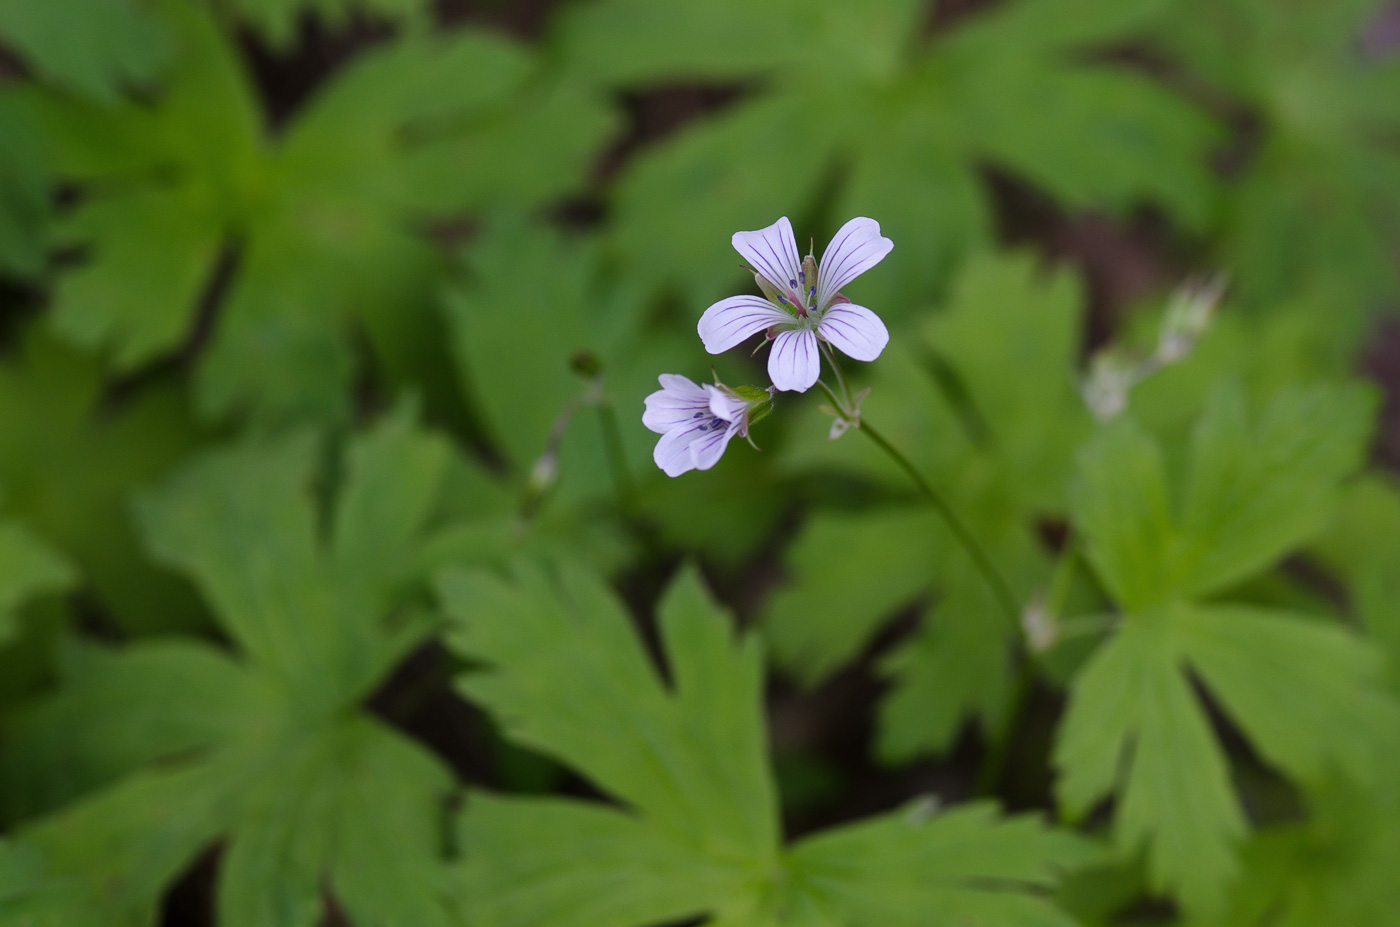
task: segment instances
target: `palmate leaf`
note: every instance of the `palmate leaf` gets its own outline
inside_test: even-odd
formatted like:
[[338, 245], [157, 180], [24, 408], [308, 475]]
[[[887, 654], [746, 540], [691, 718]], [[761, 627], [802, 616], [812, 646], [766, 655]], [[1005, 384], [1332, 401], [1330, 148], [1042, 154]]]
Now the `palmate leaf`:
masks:
[[1220, 255], [1233, 274], [1238, 294], [1262, 309], [1311, 286], [1359, 311], [1400, 290], [1394, 254], [1400, 235], [1400, 158], [1388, 140], [1400, 126], [1400, 64], [1393, 59], [1365, 60], [1359, 42], [1369, 17], [1385, 8], [1378, 0], [1280, 3], [1258, 0], [1218, 3], [1193, 1], [1168, 5], [1155, 29], [1157, 39], [1192, 68], [1261, 113], [1262, 141], [1240, 180], [1227, 188]]
[[438, 585], [454, 624], [449, 646], [486, 666], [461, 678], [461, 689], [495, 716], [509, 737], [568, 764], [623, 804], [622, 808], [551, 798], [472, 797], [461, 818], [461, 842], [466, 855], [454, 874], [460, 903], [468, 922], [486, 925], [562, 925], [631, 927], [710, 914], [715, 924], [1063, 924], [1069, 921], [1030, 889], [1052, 883], [1060, 870], [1091, 858], [1090, 845], [1024, 817], [1001, 821], [991, 805], [975, 804], [939, 813], [920, 805], [810, 837], [785, 850], [780, 844], [774, 788], [764, 752], [761, 655], [754, 638], [738, 640], [692, 570], [673, 582], [660, 608], [660, 629], [670, 685], [658, 677], [617, 599], [586, 572], [565, 566], [554, 574], [523, 565], [509, 575], [448, 570]]
[[108, 911], [142, 921], [171, 879], [216, 838], [227, 841], [217, 896], [221, 924], [308, 925], [320, 922], [328, 893], [356, 924], [449, 924], [438, 881], [440, 819], [454, 780], [438, 759], [356, 708], [389, 670], [430, 628], [409, 598], [424, 538], [450, 452], [445, 442], [414, 429], [410, 413], [401, 412], [350, 444], [332, 518], [323, 527], [313, 490], [316, 444], [306, 436], [243, 445], [201, 457], [141, 503], [142, 521], [153, 552], [195, 579], [240, 656], [194, 642], [150, 643], [108, 652], [79, 652], [66, 687], [20, 720], [5, 758], [6, 794], [23, 794], [41, 808], [81, 795], [59, 811], [25, 822], [23, 837], [44, 851], [55, 871], [90, 884]]
[[[1210, 187], [1197, 163], [1211, 127], [1182, 101], [1124, 69], [1071, 62], [1076, 48], [1112, 41], [1151, 13], [1156, 4], [1057, 3], [1029, 0], [1004, 5], [933, 41], [920, 36], [925, 5], [905, 0], [882, 0], [856, 9], [842, 3], [684, 4], [655, 8], [640, 0], [608, 0], [581, 6], [563, 21], [559, 37], [572, 66], [619, 86], [698, 80], [751, 81], [756, 89], [730, 107], [641, 153], [617, 187], [615, 242], [650, 283], [672, 285], [694, 307], [723, 292], [711, 268], [724, 265], [728, 236], [737, 229], [756, 228], [789, 213], [804, 230], [819, 197], [830, 198], [830, 216], [812, 232], [830, 231], [851, 215], [873, 215], [898, 245], [877, 274], [857, 285], [860, 301], [896, 317], [939, 288], [950, 267], [991, 235], [992, 213], [978, 168], [988, 160], [1021, 172], [1073, 205], [1117, 209], [1146, 198], [1160, 200], [1191, 225], [1204, 222]], [[678, 236], [675, 217], [686, 217]]]
[[[34, 94], [29, 109], [53, 142], [59, 176], [81, 183], [87, 195], [60, 232], [61, 241], [84, 246], [91, 260], [60, 279], [53, 312], [56, 329], [79, 345], [104, 349], [123, 371], [168, 353], [188, 336], [200, 301], [227, 254], [232, 268], [215, 332], [199, 371], [198, 396], [205, 412], [218, 415], [248, 410], [274, 417], [345, 414], [355, 335], [369, 342], [377, 369], [393, 387], [408, 380], [426, 387], [443, 414], [454, 414], [452, 382], [435, 307], [444, 258], [428, 233], [428, 225], [495, 199], [530, 202], [566, 189], [581, 175], [585, 157], [610, 124], [599, 101], [553, 82], [528, 52], [500, 37], [468, 30], [441, 37], [406, 35], [351, 62], [276, 143], [265, 142], [253, 94], [229, 42], [210, 16], [195, 5], [169, 2], [162, 8], [182, 50], [156, 103], [100, 108], [52, 95]], [[530, 157], [499, 157], [547, 131], [551, 145], [525, 147]]]
[[1257, 421], [1249, 421], [1237, 390], [1225, 386], [1214, 395], [1192, 438], [1181, 495], [1173, 495], [1160, 445], [1130, 420], [1109, 427], [1084, 451], [1075, 496], [1075, 525], [1084, 535], [1088, 558], [1125, 613], [1120, 624], [1074, 681], [1067, 716], [1056, 747], [1060, 797], [1071, 814], [1083, 814], [1109, 793], [1120, 795], [1114, 831], [1127, 852], [1146, 845], [1151, 887], [1172, 892], [1201, 917], [1218, 915], [1236, 866], [1234, 843], [1247, 832], [1244, 816], [1230, 783], [1228, 762], [1191, 684], [1197, 678], [1268, 764], [1299, 782], [1319, 782], [1336, 771], [1363, 782], [1376, 774], [1381, 734], [1394, 719], [1394, 706], [1377, 687], [1382, 662], [1369, 644], [1322, 620], [1272, 609], [1202, 601], [1264, 570], [1319, 529], [1335, 507], [1339, 481], [1360, 463], [1373, 404], [1360, 388], [1321, 388], [1281, 392]]
[[[1262, 830], [1241, 849], [1241, 879], [1222, 918], [1199, 920], [1210, 927], [1262, 927], [1265, 923], [1291, 927], [1325, 923], [1384, 924], [1400, 901], [1393, 873], [1400, 860], [1400, 805], [1393, 782], [1400, 767], [1400, 725], [1393, 725], [1387, 736], [1371, 746], [1378, 753], [1376, 782], [1361, 786], [1332, 777], [1308, 791], [1309, 818]], [[1355, 612], [1371, 636], [1390, 655], [1388, 681], [1393, 692], [1396, 687], [1397, 630], [1400, 626], [1395, 567], [1400, 551], [1400, 496], [1390, 481], [1376, 475], [1350, 486], [1333, 529], [1314, 546], [1328, 567], [1344, 580]], [[1294, 670], [1311, 671], [1314, 661], [1309, 657], [1293, 664]], [[1279, 706], [1277, 717], [1285, 717], [1298, 705]]]
[[127, 85], [150, 84], [170, 62], [171, 36], [145, 0], [52, 0], [36, 4], [23, 0], [0, 0], [0, 43], [19, 55], [41, 81], [111, 104]]
[[69, 557], [104, 609], [123, 630], [134, 633], [199, 625], [203, 621], [196, 597], [185, 583], [153, 565], [140, 549], [128, 505], [130, 492], [164, 474], [201, 439], [181, 396], [170, 383], [156, 380], [112, 406], [104, 401], [104, 383], [99, 364], [59, 344], [33, 326], [20, 334], [13, 353], [0, 362], [0, 419], [6, 423], [0, 434], [0, 482], [6, 510], [24, 522], [40, 540]]
[[[873, 390], [863, 413], [948, 493], [956, 486], [955, 505], [1024, 603], [1049, 584], [1050, 565], [1035, 534], [1036, 520], [1063, 514], [1074, 436], [1086, 431], [1090, 419], [1072, 385], [1082, 304], [1079, 289], [1067, 273], [1043, 279], [1025, 256], [972, 260], [961, 277], [947, 312], [927, 318], [915, 336], [895, 339], [870, 374]], [[857, 655], [878, 629], [901, 609], [932, 602], [915, 637], [886, 658], [881, 667], [895, 687], [881, 707], [879, 752], [894, 762], [949, 746], [965, 718], [976, 717], [995, 731], [1004, 717], [1013, 677], [1012, 648], [1021, 633], [939, 516], [914, 498], [908, 477], [857, 433], [831, 443], [817, 413], [800, 422], [796, 446], [787, 459], [793, 466], [848, 471], [908, 497], [896, 506], [849, 513], [818, 512], [810, 518], [785, 557], [790, 579], [771, 599], [764, 621], [780, 665], [810, 684]], [[933, 367], [951, 387], [938, 387]]]

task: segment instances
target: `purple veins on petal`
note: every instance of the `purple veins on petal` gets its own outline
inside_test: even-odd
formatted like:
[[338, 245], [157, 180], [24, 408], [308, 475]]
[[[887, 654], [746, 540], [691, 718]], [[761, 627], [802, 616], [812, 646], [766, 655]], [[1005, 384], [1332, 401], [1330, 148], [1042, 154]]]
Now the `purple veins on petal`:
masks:
[[658, 467], [669, 476], [675, 477], [692, 469], [708, 469], [716, 463], [734, 435], [747, 433], [749, 404], [730, 391], [710, 384], [699, 385], [683, 376], [663, 373], [658, 379], [663, 388], [646, 397], [643, 421], [647, 427], [662, 434], [654, 449], [653, 458]]
[[886, 327], [876, 314], [867, 308], [851, 303], [841, 303], [825, 311], [818, 331], [832, 345], [851, 358], [861, 361], [872, 361], [878, 358], [888, 343], [889, 335]]
[[760, 297], [752, 296], [735, 296], [720, 301], [710, 306], [699, 320], [697, 331], [707, 351], [716, 355], [735, 346], [751, 336], [772, 326], [792, 322], [792, 317], [785, 311]]
[[760, 272], [774, 287], [781, 287], [784, 281], [795, 279], [800, 271], [801, 265], [791, 224], [787, 217], [781, 217], [776, 223], [763, 229], [737, 232], [732, 237], [731, 242], [734, 248]]
[[850, 220], [838, 230], [825, 250], [818, 266], [817, 299], [818, 306], [826, 306], [841, 289], [861, 274], [878, 264], [893, 249], [893, 241], [880, 235], [880, 223], [865, 217], [858, 217]]
[[778, 390], [804, 392], [816, 383], [819, 373], [819, 358], [816, 336], [810, 329], [782, 331], [775, 340], [768, 367], [770, 378]]

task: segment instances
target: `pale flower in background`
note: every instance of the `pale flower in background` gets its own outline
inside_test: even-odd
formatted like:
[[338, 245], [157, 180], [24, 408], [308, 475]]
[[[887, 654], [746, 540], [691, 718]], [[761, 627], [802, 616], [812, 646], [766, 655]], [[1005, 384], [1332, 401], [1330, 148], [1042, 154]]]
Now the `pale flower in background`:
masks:
[[801, 260], [790, 221], [785, 216], [765, 229], [735, 233], [731, 244], [750, 264], [764, 297], [744, 295], [727, 298], [709, 306], [698, 323], [698, 332], [708, 353], [718, 354], [765, 330], [773, 345], [767, 368], [776, 389], [803, 392], [817, 383], [820, 365], [819, 338], [855, 360], [874, 361], [890, 340], [885, 324], [869, 309], [852, 303], [839, 291], [862, 273], [878, 264], [893, 248], [892, 240], [881, 236], [878, 222], [868, 218], [853, 218], [836, 233], [818, 263], [811, 254]]
[[1174, 291], [1164, 312], [1157, 346], [1152, 354], [1140, 360], [1134, 360], [1124, 348], [1113, 346], [1102, 349], [1092, 357], [1087, 375], [1081, 383], [1081, 393], [1087, 406], [1100, 422], [1111, 421], [1127, 408], [1130, 391], [1140, 383], [1167, 367], [1187, 359], [1210, 327], [1226, 287], [1226, 277], [1218, 274], [1208, 279], [1188, 281]]

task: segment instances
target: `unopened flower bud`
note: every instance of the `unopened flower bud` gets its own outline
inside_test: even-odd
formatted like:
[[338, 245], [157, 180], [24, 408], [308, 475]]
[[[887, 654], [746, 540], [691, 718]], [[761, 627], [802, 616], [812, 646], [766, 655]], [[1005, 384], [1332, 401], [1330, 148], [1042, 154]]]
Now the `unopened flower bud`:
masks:
[[602, 364], [598, 357], [591, 351], [581, 349], [572, 353], [569, 360], [571, 370], [576, 374], [587, 379], [594, 379], [602, 373]]
[[1022, 614], [1022, 628], [1028, 646], [1033, 654], [1042, 654], [1052, 648], [1060, 637], [1060, 626], [1056, 616], [1051, 613], [1044, 598], [1037, 595], [1025, 608]]

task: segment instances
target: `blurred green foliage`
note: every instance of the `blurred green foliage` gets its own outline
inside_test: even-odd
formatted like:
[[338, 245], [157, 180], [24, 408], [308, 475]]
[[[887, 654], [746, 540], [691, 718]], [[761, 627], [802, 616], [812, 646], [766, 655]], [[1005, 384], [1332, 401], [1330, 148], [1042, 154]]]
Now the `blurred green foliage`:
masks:
[[[1395, 425], [1394, 307], [1400, 295], [1400, 61], [1381, 0], [761, 0], [566, 0], [526, 4], [350, 0], [0, 0], [0, 918], [0, 924], [436, 925], [630, 927], [695, 921], [724, 925], [1182, 925], [1186, 927], [1387, 927], [1400, 897], [1400, 491], [1375, 435]], [[895, 251], [849, 290], [890, 324], [890, 347], [849, 375], [872, 391], [862, 411], [950, 501], [1011, 591], [1013, 611], [909, 476], [855, 430], [833, 442], [817, 396], [778, 395], [777, 410], [713, 470], [669, 481], [653, 466], [640, 408], [660, 372], [764, 385], [761, 360], [703, 354], [694, 323], [709, 302], [748, 287], [727, 239], [783, 216], [818, 240], [855, 214], [879, 220]], [[1173, 343], [1163, 299], [1190, 274], [1216, 274], [1229, 286], [1206, 331]]]

